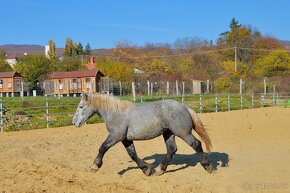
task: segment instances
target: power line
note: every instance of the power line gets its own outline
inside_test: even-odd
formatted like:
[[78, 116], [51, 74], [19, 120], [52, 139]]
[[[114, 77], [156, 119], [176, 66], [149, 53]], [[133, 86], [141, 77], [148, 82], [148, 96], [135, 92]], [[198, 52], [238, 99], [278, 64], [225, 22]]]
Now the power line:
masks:
[[251, 48], [247, 48], [237, 47], [237, 49], [244, 50], [258, 51], [271, 52], [279, 50], [284, 50], [289, 52], [290, 50], [288, 49], [263, 49]]
[[[229, 50], [233, 50], [236, 54], [236, 51], [241, 50], [259, 51], [266, 52], [271, 52], [279, 50], [280, 49], [261, 49], [253, 48], [235, 47], [231, 47], [227, 48], [219, 49], [204, 51], [196, 51], [188, 53], [172, 54], [159, 55], [151, 56], [143, 56], [145, 57], [139, 56], [119, 56], [101, 55], [86, 55], [72, 56], [69, 58], [79, 58], [92, 56], [97, 57], [101, 57], [117, 59], [130, 59], [155, 58], [169, 58], [181, 56], [189, 56], [199, 54], [205, 54], [212, 53]], [[290, 50], [288, 49], [281, 49], [289, 52], [290, 52]]]
[[[220, 49], [205, 51], [199, 51], [188, 53], [179, 54], [163, 55], [149, 56], [144, 57], [146, 58], [162, 58], [169, 57], [186, 56], [198, 54], [202, 54], [211, 53], [227, 50], [234, 49], [232, 48], [223, 48], [225, 49]], [[105, 57], [112, 58], [116, 58], [120, 59], [119, 58], [132, 59], [145, 58], [143, 57], [136, 57], [132, 56], [128, 57], [122, 56], [121, 57], [115, 56], [102, 56]]]
[[[121, 57], [115, 56], [100, 56], [102, 57], [112, 58], [123, 59], [132, 59], [149, 58], [167, 58], [182, 56], [188, 56], [198, 54], [202, 54], [213, 53], [228, 50], [244, 50], [259, 51], [270, 52], [280, 50], [278, 49], [260, 49], [252, 48], [234, 47], [229, 47], [231, 48], [226, 48], [213, 50], [203, 51], [198, 51], [187, 53], [178, 54], [174, 54], [168, 55], [170, 54], [164, 55], [148, 56], [144, 57], [136, 56], [137, 57], [131, 56], [127, 56], [129, 57], [123, 56], [119, 56]], [[290, 50], [286, 49], [282, 49], [289, 52], [290, 52]], [[99, 56], [101, 55], [97, 55]]]

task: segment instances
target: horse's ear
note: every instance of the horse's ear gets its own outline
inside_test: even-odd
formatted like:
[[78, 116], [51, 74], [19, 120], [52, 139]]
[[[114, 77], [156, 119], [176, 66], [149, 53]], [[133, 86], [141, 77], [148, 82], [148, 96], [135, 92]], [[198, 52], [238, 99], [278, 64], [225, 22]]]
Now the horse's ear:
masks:
[[82, 92], [82, 100], [87, 101], [88, 99], [88, 95], [84, 92]]

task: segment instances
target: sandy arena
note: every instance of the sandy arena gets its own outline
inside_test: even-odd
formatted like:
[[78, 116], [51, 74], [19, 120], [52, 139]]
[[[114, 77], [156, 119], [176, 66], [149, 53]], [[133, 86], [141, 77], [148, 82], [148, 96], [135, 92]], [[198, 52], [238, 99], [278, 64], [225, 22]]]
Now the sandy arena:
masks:
[[[119, 143], [109, 150], [105, 156], [103, 166], [97, 173], [91, 173], [86, 170], [94, 159], [102, 142], [106, 139], [107, 133], [104, 124], [86, 125], [80, 128], [76, 128], [72, 126], [66, 127], [4, 133], [0, 133], [0, 193], [17, 192], [17, 193], [40, 192], [56, 193], [61, 192], [99, 192], [114, 192], [118, 193], [137, 192], [176, 192], [180, 193], [197, 192], [228, 192], [232, 193], [245, 192], [290, 192], [290, 108], [275, 107], [250, 110], [200, 114], [201, 119], [208, 129], [211, 137], [214, 149], [210, 156], [217, 170], [211, 174], [207, 173], [197, 161], [197, 157], [192, 154], [193, 150], [184, 142], [177, 138], [178, 151], [168, 168], [167, 172], [161, 176], [148, 177], [143, 174], [130, 159], [123, 145]], [[157, 166], [166, 151], [162, 136], [149, 141], [135, 141], [138, 156]]]

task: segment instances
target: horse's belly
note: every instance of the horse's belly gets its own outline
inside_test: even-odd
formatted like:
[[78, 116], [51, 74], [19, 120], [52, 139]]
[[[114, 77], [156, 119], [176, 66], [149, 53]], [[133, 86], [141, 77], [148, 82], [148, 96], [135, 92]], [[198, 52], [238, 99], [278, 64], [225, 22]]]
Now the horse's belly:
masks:
[[142, 123], [145, 125], [141, 125], [129, 126], [127, 133], [127, 136], [126, 136], [128, 140], [145, 140], [154, 138], [163, 134], [164, 130], [165, 130], [160, 123], [149, 123], [151, 124]]

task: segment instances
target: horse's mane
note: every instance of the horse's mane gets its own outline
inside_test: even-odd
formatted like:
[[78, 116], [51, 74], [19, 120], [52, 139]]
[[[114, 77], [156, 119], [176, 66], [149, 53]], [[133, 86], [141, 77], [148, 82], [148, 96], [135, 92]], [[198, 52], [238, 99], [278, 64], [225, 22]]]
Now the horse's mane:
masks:
[[88, 100], [91, 105], [95, 108], [109, 111], [118, 112], [123, 112], [130, 107], [133, 103], [128, 101], [122, 100], [115, 97], [104, 94], [99, 94], [95, 93], [93, 94], [89, 94], [88, 96]]

